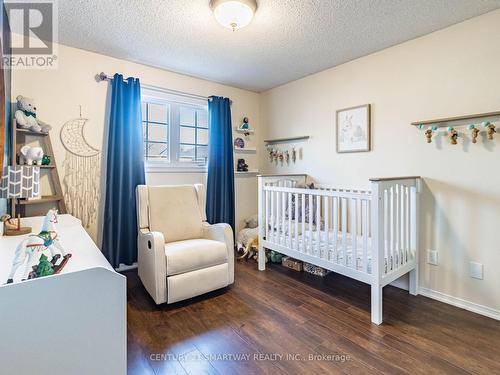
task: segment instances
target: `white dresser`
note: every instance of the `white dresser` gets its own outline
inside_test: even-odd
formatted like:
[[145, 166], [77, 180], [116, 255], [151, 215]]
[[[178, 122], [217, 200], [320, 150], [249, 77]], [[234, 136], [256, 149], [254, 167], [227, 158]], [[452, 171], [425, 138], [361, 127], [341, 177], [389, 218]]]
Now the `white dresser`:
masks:
[[[65, 375], [76, 374], [92, 374], [121, 375], [126, 373], [126, 277], [116, 273], [81, 225], [81, 221], [70, 215], [59, 215], [59, 222], [57, 228], [63, 246], [72, 256], [60, 274], [5, 285], [11, 266], [17, 244], [27, 236], [0, 237], [0, 374], [30, 375], [35, 374]], [[31, 226], [34, 233], [39, 233], [42, 223], [43, 217], [34, 217], [21, 220], [23, 226]]]

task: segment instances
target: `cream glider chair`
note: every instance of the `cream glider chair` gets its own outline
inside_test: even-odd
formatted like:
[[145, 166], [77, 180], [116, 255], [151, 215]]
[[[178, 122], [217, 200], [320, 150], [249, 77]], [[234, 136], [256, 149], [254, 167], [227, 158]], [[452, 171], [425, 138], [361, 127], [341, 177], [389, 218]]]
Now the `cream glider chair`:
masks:
[[166, 186], [151, 186], [139, 185], [136, 190], [138, 225], [139, 229], [138, 240], [138, 274], [144, 286], [157, 304], [172, 303], [228, 286], [234, 282], [234, 260], [233, 233], [229, 224], [206, 224], [205, 205], [205, 190], [203, 185], [198, 185]]

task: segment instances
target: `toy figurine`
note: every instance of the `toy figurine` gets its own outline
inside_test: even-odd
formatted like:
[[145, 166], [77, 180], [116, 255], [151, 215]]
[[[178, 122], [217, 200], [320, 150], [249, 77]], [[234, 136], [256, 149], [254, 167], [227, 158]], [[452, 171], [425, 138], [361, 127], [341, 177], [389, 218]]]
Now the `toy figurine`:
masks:
[[493, 137], [496, 132], [496, 126], [493, 124], [489, 122], [484, 122], [483, 125], [487, 130], [488, 139], [491, 140], [493, 140]]
[[474, 124], [469, 124], [467, 128], [471, 130], [471, 133], [472, 143], [477, 143], [477, 138], [480, 131], [479, 128], [478, 130]]
[[[434, 134], [437, 130], [437, 126], [429, 126], [425, 132], [426, 139], [427, 143], [431, 143], [432, 142], [432, 138]], [[419, 125], [419, 129], [423, 129], [424, 127], [424, 125]]]
[[249, 130], [250, 128], [249, 121], [247, 117], [244, 117], [243, 120], [243, 124], [240, 125], [240, 129], [243, 130]]
[[[15, 255], [10, 273], [6, 283], [12, 283], [16, 272], [20, 266], [26, 262], [22, 280], [39, 276], [41, 274], [47, 274], [51, 272], [46, 269], [48, 264], [44, 264], [43, 259], [38, 258], [38, 254], [48, 249], [52, 257], [50, 262], [53, 268], [53, 273], [59, 273], [65, 265], [71, 256], [71, 254], [66, 252], [60, 243], [60, 239], [56, 230], [55, 226], [58, 222], [56, 209], [52, 209], [48, 211], [43, 222], [42, 229], [39, 234], [33, 234], [24, 239], [16, 248]], [[59, 266], [56, 263], [62, 255], [63, 259]], [[40, 260], [42, 263], [40, 267]]]
[[237, 166], [237, 171], [240, 172], [248, 172], [248, 166], [245, 162], [245, 159], [238, 159]]
[[287, 149], [284, 153], [284, 159], [287, 164], [289, 164], [290, 160], [290, 155], [288, 150]]
[[296, 150], [294, 146], [292, 149], [291, 155], [292, 161], [294, 164], [296, 161], [296, 153], [297, 155]]
[[449, 135], [451, 144], [454, 145], [458, 144], [457, 143], [458, 135], [458, 131], [456, 131], [453, 127], [449, 127], [447, 128]]

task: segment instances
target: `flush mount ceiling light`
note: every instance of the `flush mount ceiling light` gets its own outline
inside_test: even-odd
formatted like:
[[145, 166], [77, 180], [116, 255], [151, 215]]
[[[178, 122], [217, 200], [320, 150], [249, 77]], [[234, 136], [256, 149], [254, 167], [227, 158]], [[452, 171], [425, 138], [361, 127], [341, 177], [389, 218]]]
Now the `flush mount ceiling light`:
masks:
[[210, 6], [214, 14], [216, 19], [221, 25], [234, 31], [246, 26], [250, 23], [257, 8], [257, 4], [256, 0], [210, 0]]

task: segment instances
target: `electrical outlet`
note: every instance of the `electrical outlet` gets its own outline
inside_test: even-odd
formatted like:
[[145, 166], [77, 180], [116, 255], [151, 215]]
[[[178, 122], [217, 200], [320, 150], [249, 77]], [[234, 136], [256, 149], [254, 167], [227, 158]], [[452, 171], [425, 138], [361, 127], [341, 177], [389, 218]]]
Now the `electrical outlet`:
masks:
[[482, 280], [483, 278], [483, 264], [476, 262], [471, 261], [470, 264], [470, 277]]
[[427, 249], [427, 263], [430, 264], [438, 266], [438, 251], [436, 250]]

